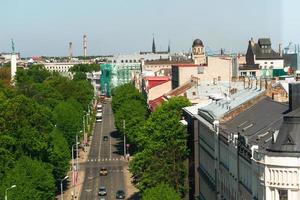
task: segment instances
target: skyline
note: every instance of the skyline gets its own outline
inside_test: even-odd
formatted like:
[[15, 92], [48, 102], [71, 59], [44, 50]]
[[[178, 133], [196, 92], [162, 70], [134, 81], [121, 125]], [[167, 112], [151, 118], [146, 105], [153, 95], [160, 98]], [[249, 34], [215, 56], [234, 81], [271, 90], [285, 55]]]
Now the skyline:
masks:
[[2, 26], [3, 30], [0, 34], [0, 52], [9, 52], [12, 37], [16, 44], [16, 50], [23, 56], [45, 55], [50, 56], [68, 56], [68, 43], [72, 41], [74, 56], [83, 55], [82, 36], [87, 33], [88, 41], [88, 50], [87, 55], [99, 55], [135, 53], [151, 50], [152, 37], [154, 33], [157, 50], [167, 50], [169, 39], [171, 43], [171, 52], [188, 51], [191, 47], [193, 40], [197, 38], [201, 39], [206, 47], [215, 51], [224, 48], [228, 51], [245, 53], [249, 41], [252, 36], [256, 42], [258, 38], [271, 37], [273, 50], [278, 50], [278, 44], [282, 43], [283, 47], [287, 46], [289, 42], [300, 43], [300, 28], [297, 23], [300, 18], [300, 14], [297, 14], [297, 9], [300, 5], [296, 0], [284, 1], [280, 0], [272, 1], [272, 0], [244, 2], [238, 0], [220, 1], [202, 1], [192, 0], [182, 1], [178, 0], [152, 1], [131, 0], [130, 3], [119, 0], [114, 0], [107, 2], [101, 2], [94, 0], [86, 2], [68, 0], [61, 2], [57, 0], [42, 2], [31, 0], [24, 2], [20, 0], [13, 1], [3, 0], [2, 4], [4, 8], [0, 15], [3, 20]]

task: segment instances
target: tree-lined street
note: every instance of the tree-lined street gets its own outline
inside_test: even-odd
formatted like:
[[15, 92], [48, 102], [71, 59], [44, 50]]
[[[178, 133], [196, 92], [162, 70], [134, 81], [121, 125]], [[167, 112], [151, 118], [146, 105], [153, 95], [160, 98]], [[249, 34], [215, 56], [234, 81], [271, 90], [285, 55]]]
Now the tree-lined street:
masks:
[[[80, 198], [82, 200], [90, 200], [99, 199], [98, 193], [99, 187], [105, 186], [107, 193], [106, 200], [115, 199], [116, 194], [117, 190], [125, 190], [124, 174], [123, 170], [125, 165], [127, 165], [123, 158], [123, 142], [122, 137], [119, 136], [115, 128], [114, 123], [114, 119], [111, 107], [110, 101], [107, 101], [103, 106], [103, 121], [95, 124], [95, 129], [94, 134], [92, 137], [90, 152], [87, 161], [80, 166], [80, 170], [85, 170], [85, 177]], [[100, 176], [100, 170], [103, 166], [106, 168], [108, 172], [107, 176]], [[108, 140], [104, 142], [103, 137], [108, 135]]]

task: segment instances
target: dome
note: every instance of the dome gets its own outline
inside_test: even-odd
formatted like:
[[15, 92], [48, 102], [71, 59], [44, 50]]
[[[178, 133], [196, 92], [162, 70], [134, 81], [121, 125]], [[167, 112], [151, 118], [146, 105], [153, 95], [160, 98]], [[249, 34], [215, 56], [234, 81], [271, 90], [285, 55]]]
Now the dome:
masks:
[[199, 39], [195, 39], [193, 43], [193, 47], [198, 46], [202, 46], [203, 47], [204, 46], [202, 41]]

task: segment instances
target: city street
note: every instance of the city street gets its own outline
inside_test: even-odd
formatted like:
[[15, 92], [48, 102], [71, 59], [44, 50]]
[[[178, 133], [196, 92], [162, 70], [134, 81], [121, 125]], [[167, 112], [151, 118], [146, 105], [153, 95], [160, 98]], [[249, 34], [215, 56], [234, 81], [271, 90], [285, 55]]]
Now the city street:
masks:
[[[114, 120], [110, 102], [107, 101], [103, 106], [103, 121], [95, 124], [95, 130], [91, 144], [91, 148], [86, 162], [81, 164], [80, 170], [85, 170], [85, 177], [80, 198], [82, 200], [92, 200], [99, 199], [98, 192], [100, 187], [104, 186], [107, 191], [107, 195], [105, 196], [105, 200], [109, 200], [116, 199], [116, 192], [121, 189], [125, 191], [125, 187], [124, 174], [123, 172], [124, 168], [127, 164], [123, 158], [123, 140], [119, 136], [116, 131], [114, 124]], [[102, 167], [107, 168], [108, 172], [108, 176], [100, 176], [99, 172]], [[108, 135], [108, 140], [104, 142], [103, 137]]]

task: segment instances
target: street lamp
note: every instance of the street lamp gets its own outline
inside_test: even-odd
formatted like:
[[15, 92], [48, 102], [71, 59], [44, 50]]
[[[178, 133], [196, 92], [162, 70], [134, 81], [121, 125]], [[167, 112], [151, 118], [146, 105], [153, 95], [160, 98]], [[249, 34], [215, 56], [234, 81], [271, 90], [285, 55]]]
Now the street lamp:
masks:
[[16, 185], [12, 185], [12, 186], [6, 189], [5, 194], [5, 200], [7, 200], [7, 194], [8, 190], [9, 190], [16, 187]]
[[125, 130], [125, 118], [123, 121], [123, 127], [124, 141], [124, 160], [126, 157], [126, 143]]
[[61, 180], [61, 200], [63, 200], [63, 181], [69, 178], [70, 177], [66, 176]]

